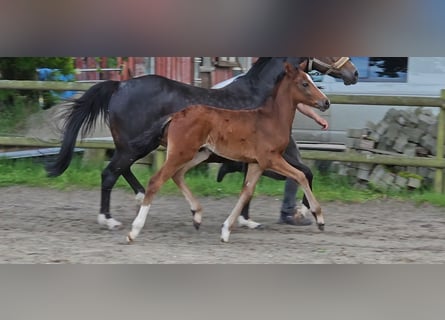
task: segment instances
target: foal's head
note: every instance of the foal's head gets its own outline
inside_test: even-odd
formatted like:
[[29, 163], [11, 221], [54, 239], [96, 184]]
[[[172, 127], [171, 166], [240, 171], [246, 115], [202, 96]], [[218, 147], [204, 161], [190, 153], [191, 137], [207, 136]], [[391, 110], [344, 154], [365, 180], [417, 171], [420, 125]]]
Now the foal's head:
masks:
[[306, 66], [302, 65], [296, 68], [290, 64], [286, 62], [285, 65], [285, 77], [288, 77], [292, 81], [292, 85], [290, 87], [292, 98], [294, 105], [298, 103], [302, 103], [321, 110], [324, 111], [328, 109], [330, 105], [330, 101], [322, 91], [317, 87], [308, 74], [303, 71]]

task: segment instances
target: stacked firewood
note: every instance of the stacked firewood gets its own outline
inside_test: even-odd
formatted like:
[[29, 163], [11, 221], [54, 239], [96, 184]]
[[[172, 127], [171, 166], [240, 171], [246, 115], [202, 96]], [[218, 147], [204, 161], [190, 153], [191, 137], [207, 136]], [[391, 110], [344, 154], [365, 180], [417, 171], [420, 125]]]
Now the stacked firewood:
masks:
[[[436, 149], [438, 118], [428, 108], [418, 108], [414, 110], [404, 110], [390, 109], [379, 123], [368, 122], [365, 129], [348, 129], [348, 147], [358, 152], [366, 154], [401, 155], [401, 154], [411, 157], [430, 157], [436, 155]], [[434, 177], [434, 169], [419, 166], [415, 167], [408, 166], [388, 166], [359, 163], [343, 163], [338, 165], [339, 174], [349, 176], [356, 180], [357, 184], [364, 186], [371, 184], [381, 189], [396, 189], [417, 188], [431, 184]]]

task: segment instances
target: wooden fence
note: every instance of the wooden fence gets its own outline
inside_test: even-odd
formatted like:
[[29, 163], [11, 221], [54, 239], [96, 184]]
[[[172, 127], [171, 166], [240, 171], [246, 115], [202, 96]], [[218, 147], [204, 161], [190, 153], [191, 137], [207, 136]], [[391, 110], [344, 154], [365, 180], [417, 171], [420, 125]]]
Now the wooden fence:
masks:
[[[347, 104], [395, 106], [426, 107], [435, 107], [440, 108], [438, 121], [437, 144], [437, 153], [435, 157], [410, 157], [403, 155], [398, 156], [380, 155], [365, 155], [353, 151], [339, 152], [312, 151], [304, 150], [301, 151], [303, 159], [318, 160], [324, 160], [348, 162], [368, 163], [390, 165], [397, 165], [435, 168], [436, 172], [434, 182], [434, 190], [439, 193], [445, 193], [444, 181], [445, 163], [444, 155], [445, 133], [445, 90], [442, 90], [440, 97], [391, 96], [361, 95], [344, 95], [332, 94], [328, 95], [332, 104]], [[62, 90], [85, 91], [93, 84], [83, 83], [77, 83], [46, 81], [42, 82], [38, 81], [22, 81], [0, 80], [0, 89], [22, 89], [45, 90]], [[59, 146], [58, 141], [44, 141], [32, 138], [18, 137], [0, 137], [0, 145], [44, 147], [53, 146]], [[96, 138], [77, 142], [77, 146], [82, 148], [111, 149], [115, 147], [110, 139], [102, 140]]]

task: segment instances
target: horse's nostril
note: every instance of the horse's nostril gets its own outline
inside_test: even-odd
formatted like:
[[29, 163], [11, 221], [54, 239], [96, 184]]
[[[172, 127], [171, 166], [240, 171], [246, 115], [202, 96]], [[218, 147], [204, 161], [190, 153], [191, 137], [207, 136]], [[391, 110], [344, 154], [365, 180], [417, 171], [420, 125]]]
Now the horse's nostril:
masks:
[[325, 104], [326, 109], [328, 109], [330, 106], [330, 102], [331, 101], [327, 100], [326, 99]]
[[354, 76], [357, 77], [358, 77], [358, 74], [359, 76], [357, 69], [354, 73]]

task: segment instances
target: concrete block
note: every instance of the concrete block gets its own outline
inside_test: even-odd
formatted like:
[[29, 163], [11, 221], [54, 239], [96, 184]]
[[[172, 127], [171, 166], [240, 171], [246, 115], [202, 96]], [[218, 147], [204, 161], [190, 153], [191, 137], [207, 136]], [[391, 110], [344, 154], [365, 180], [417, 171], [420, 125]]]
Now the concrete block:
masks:
[[396, 175], [394, 183], [401, 188], [402, 188], [402, 189], [407, 187], [408, 179], [404, 177], [397, 175]]
[[398, 137], [400, 130], [401, 132], [402, 127], [396, 123], [390, 126], [385, 134], [385, 136], [393, 141]]
[[407, 186], [410, 188], [416, 189], [420, 187], [421, 185], [421, 180], [416, 178], [411, 177], [407, 179], [409, 180], [408, 181]]
[[417, 167], [408, 166], [407, 168], [406, 166], [406, 172], [414, 174], [417, 174]]
[[367, 139], [360, 139], [359, 144], [360, 148], [369, 149], [373, 149], [375, 146], [375, 141]]
[[412, 128], [406, 127], [402, 129], [403, 134], [404, 134], [408, 137], [408, 141], [416, 143], [419, 143], [422, 136], [423, 136], [427, 133], [422, 130], [418, 128]]
[[379, 141], [381, 139], [381, 135], [378, 133], [376, 132], [378, 131], [372, 131], [368, 136], [369, 139], [375, 141]]
[[423, 136], [422, 136], [419, 142], [420, 146], [424, 147], [424, 148], [430, 152], [432, 151], [433, 147], [436, 143], [436, 139], [430, 134], [429, 133]]
[[433, 138], [437, 138], [438, 124], [437, 122], [433, 124], [429, 127], [428, 132], [429, 133], [430, 133]]
[[370, 175], [370, 171], [368, 170], [362, 169], [358, 169], [357, 172], [357, 178], [362, 181], [369, 181]]
[[377, 183], [382, 178], [385, 173], [386, 172], [384, 167], [381, 165], [376, 165], [372, 171], [369, 178], [373, 183]]
[[408, 138], [405, 134], [401, 134], [397, 139], [394, 144], [393, 147], [394, 150], [401, 153], [403, 152], [404, 148], [407, 144], [408, 142]]
[[380, 135], [384, 134], [387, 130], [389, 126], [389, 123], [385, 121], [381, 121], [377, 126], [376, 130], [375, 131]]
[[394, 183], [395, 179], [395, 174], [394, 174], [390, 172], [384, 172], [386, 173], [382, 176], [381, 180], [386, 183], [384, 184], [390, 185]]
[[384, 120], [390, 123], [393, 122], [396, 118], [396, 117], [400, 116], [400, 110], [397, 110], [393, 108], [389, 109], [391, 110], [388, 110], [384, 117]]
[[374, 166], [374, 164], [370, 163], [360, 163], [358, 167], [358, 169], [363, 170], [372, 171], [372, 170]]
[[407, 123], [407, 121], [405, 117], [401, 115], [399, 116], [395, 119], [396, 122], [402, 126], [405, 126]]
[[416, 156], [416, 144], [412, 143], [408, 143], [404, 148], [402, 153], [408, 156], [412, 157]]
[[422, 112], [417, 116], [419, 123], [421, 122], [425, 123], [429, 125], [432, 125], [437, 122], [437, 117], [433, 116], [431, 112]]

